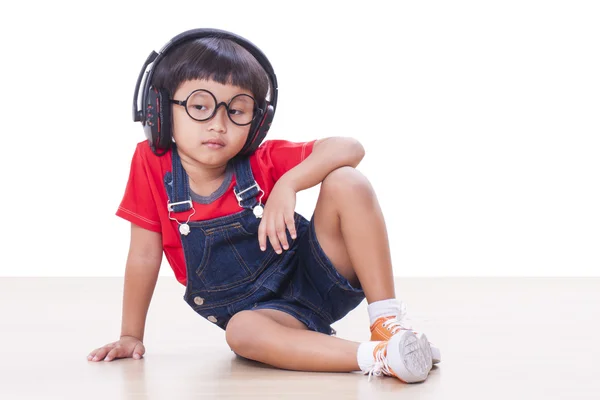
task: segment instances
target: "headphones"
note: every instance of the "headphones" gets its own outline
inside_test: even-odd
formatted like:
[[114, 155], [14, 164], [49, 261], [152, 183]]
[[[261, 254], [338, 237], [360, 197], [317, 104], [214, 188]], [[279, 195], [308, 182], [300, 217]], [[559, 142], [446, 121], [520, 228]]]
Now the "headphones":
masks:
[[[238, 44], [248, 51], [258, 62], [268, 75], [271, 85], [271, 93], [270, 100], [258, 99], [259, 105], [257, 115], [251, 124], [247, 140], [239, 155], [249, 155], [256, 150], [267, 134], [274, 116], [277, 100], [278, 89], [276, 76], [270, 62], [260, 49], [249, 41], [233, 33], [216, 29], [194, 29], [183, 32], [171, 39], [158, 53], [152, 51], [143, 65], [136, 84], [133, 101], [133, 122], [141, 121], [145, 134], [153, 153], [160, 156], [166, 154], [171, 147], [172, 141], [172, 129], [170, 97], [167, 89], [157, 89], [151, 86], [152, 78], [157, 65], [172, 48], [184, 42], [200, 38], [210, 37], [228, 39]], [[141, 110], [138, 109], [138, 98], [140, 87], [144, 74], [146, 75], [141, 94]], [[146, 70], [151, 63], [150, 69]]]

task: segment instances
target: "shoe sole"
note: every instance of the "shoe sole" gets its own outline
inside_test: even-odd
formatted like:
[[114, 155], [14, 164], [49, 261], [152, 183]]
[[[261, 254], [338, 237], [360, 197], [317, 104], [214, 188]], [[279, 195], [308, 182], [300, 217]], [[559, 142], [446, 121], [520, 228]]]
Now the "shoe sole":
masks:
[[432, 356], [432, 362], [433, 364], [437, 364], [441, 362], [441, 354], [439, 348], [430, 345]]
[[388, 343], [387, 350], [387, 359], [389, 365], [397, 377], [404, 382], [411, 383], [422, 382], [427, 378], [428, 374], [432, 367], [432, 355], [430, 346], [426, 336], [421, 333], [417, 335], [408, 330], [395, 334]]
[[[432, 362], [433, 364], [437, 364], [441, 362], [441, 354], [440, 349], [434, 346], [429, 343], [432, 355]], [[392, 335], [388, 336], [376, 335], [372, 334], [370, 340], [371, 341], [388, 341], [391, 339]]]

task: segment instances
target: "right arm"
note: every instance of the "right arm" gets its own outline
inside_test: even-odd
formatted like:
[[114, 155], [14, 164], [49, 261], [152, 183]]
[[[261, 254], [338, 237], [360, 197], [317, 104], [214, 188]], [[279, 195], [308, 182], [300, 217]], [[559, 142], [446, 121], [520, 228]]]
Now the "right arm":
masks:
[[130, 247], [126, 265], [123, 301], [121, 337], [126, 336], [131, 336], [143, 341], [145, 324], [147, 313], [157, 280], [162, 258], [162, 239], [161, 234], [143, 228], [131, 223], [131, 236]]
[[156, 284], [162, 259], [162, 238], [161, 234], [140, 227], [132, 223], [130, 246], [125, 271], [122, 316], [121, 336], [117, 342], [110, 343], [89, 353], [88, 360], [100, 361], [106, 358], [106, 362], [116, 358], [134, 357], [139, 360], [145, 351], [143, 341], [146, 319], [149, 306]]

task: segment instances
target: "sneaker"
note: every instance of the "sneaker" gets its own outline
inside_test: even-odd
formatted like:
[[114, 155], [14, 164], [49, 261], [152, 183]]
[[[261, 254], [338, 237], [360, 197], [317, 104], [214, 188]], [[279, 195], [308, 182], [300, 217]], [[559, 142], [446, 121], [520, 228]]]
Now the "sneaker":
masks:
[[413, 383], [425, 381], [432, 367], [432, 363], [431, 350], [427, 338], [422, 334], [420, 338], [409, 330], [403, 330], [397, 333], [388, 341], [383, 341], [377, 344], [373, 352], [374, 364], [363, 373], [369, 375], [369, 382], [373, 376], [393, 376], [406, 383]]
[[[402, 303], [402, 308], [400, 314], [397, 316], [379, 317], [370, 328], [371, 332], [371, 341], [388, 341], [395, 335], [400, 332], [407, 331], [412, 331], [411, 325], [406, 316], [406, 307], [404, 303]], [[429, 343], [431, 349], [433, 364], [437, 364], [441, 362], [441, 351], [431, 343]], [[425, 335], [413, 331], [413, 333], [419, 338]]]

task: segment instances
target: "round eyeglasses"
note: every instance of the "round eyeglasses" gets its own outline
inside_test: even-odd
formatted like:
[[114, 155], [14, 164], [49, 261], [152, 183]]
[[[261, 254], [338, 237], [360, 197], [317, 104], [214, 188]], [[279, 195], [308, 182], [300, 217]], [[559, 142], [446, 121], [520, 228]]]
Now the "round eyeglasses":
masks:
[[184, 106], [188, 115], [193, 119], [197, 121], [206, 121], [212, 118], [216, 115], [218, 108], [222, 105], [226, 108], [229, 119], [235, 124], [239, 126], [244, 126], [250, 124], [255, 118], [259, 109], [258, 104], [252, 96], [245, 94], [238, 94], [231, 99], [227, 105], [225, 102], [218, 103], [216, 98], [210, 91], [203, 89], [197, 89], [190, 93], [185, 101], [170, 100], [171, 103]]

